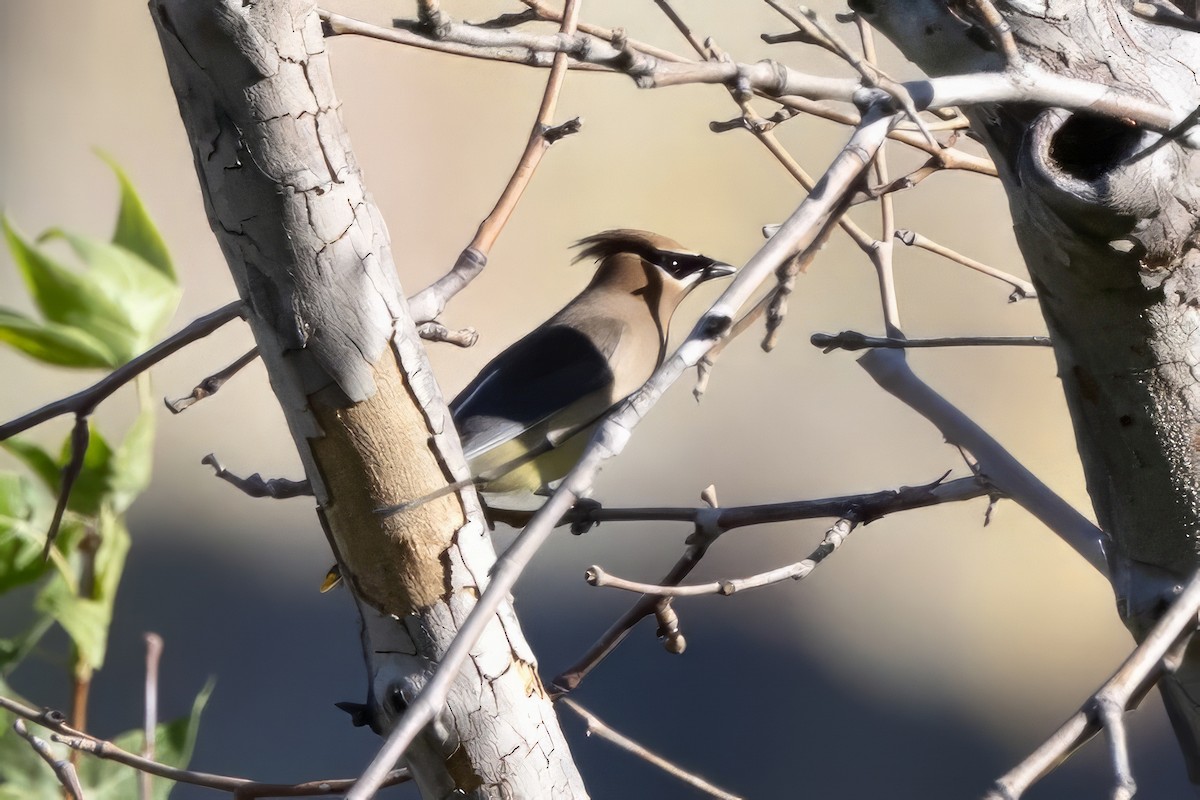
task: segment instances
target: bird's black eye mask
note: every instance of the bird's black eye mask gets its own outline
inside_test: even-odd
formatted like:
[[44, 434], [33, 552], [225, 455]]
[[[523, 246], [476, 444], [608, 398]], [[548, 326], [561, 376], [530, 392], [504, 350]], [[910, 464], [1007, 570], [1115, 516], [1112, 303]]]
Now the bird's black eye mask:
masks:
[[702, 255], [689, 253], [681, 253], [673, 251], [649, 249], [638, 253], [643, 259], [659, 268], [677, 280], [683, 280], [694, 274], [703, 273], [718, 262], [714, 259]]

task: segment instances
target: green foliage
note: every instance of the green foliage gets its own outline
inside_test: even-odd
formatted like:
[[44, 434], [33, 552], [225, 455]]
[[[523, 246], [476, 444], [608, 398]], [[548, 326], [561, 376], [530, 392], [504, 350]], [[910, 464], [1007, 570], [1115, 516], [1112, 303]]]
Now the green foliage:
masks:
[[147, 263], [154, 267], [174, 284], [176, 277], [166, 245], [125, 173], [111, 156], [101, 152], [97, 154], [113, 169], [120, 185], [121, 199], [117, 222], [111, 240], [113, 244], [139, 256]]
[[[190, 714], [166, 724], [157, 725], [156, 733], [155, 760], [173, 767], [185, 768], [192, 756], [202, 712], [213, 689], [211, 679], [196, 697]], [[78, 772], [87, 800], [124, 800], [137, 796], [138, 773], [128, 767], [115, 762], [98, 759], [87, 759], [80, 762]], [[143, 731], [131, 730], [112, 739], [118, 747], [131, 752], [140, 752], [144, 741]], [[155, 777], [151, 783], [151, 800], [165, 800], [175, 782]]]
[[0, 340], [37, 360], [57, 366], [95, 368], [109, 367], [114, 359], [113, 355], [103, 343], [90, 334], [77, 328], [48, 321], [38, 322], [9, 309], [0, 308]]
[[[70, 638], [73, 678], [86, 679], [104, 663], [113, 609], [131, 538], [123, 514], [150, 481], [156, 415], [145, 380], [137, 380], [140, 412], [121, 440], [107, 438], [89, 421], [89, 437], [82, 468], [71, 489], [61, 527], [49, 559], [43, 557], [46, 536], [71, 454], [70, 433], [56, 454], [20, 436], [0, 443], [27, 473], [0, 471], [0, 597], [34, 584], [33, 622], [24, 630], [0, 640], [0, 693], [15, 698], [5, 681], [52, 627], [59, 626]], [[33, 241], [22, 235], [5, 215], [0, 217], [5, 242], [41, 319], [37, 319], [0, 307], [0, 341], [44, 364], [63, 367], [115, 369], [150, 347], [161, 334], [179, 299], [179, 290], [166, 246], [124, 172], [105, 156], [120, 185], [120, 209], [111, 242], [53, 227]], [[59, 800], [62, 791], [50, 770], [25, 741], [10, 731], [11, 717], [0, 712], [0, 799]], [[88, 756], [79, 763], [79, 774], [88, 799], [136, 797], [137, 773], [128, 767]], [[158, 759], [182, 767], [190, 758], [200, 714], [212, 688], [202, 690], [189, 716], [158, 727]], [[142, 733], [136, 730], [116, 738], [117, 745], [140, 752]], [[82, 269], [68, 267], [49, 251], [56, 247], [72, 253]], [[165, 798], [172, 784], [156, 778], [153, 797]]]
[[[62, 789], [50, 773], [48, 767], [24, 740], [9, 730], [15, 717], [0, 710], [0, 724], [8, 733], [0, 738], [0, 800], [62, 800]], [[200, 691], [187, 715], [156, 727], [155, 760], [169, 766], [185, 769], [191, 758], [202, 713], [213, 689], [213, 684], [210, 680]], [[139, 773], [129, 767], [114, 761], [86, 756], [78, 764], [77, 773], [86, 798], [90, 800], [127, 800], [138, 796]], [[141, 753], [145, 735], [139, 728], [119, 734], [110, 741], [127, 752]], [[166, 800], [175, 782], [155, 777], [151, 783], [151, 800]], [[56, 754], [66, 758], [68, 750], [64, 745], [50, 744]], [[41, 738], [50, 740], [45, 731], [30, 724], [29, 729]], [[0, 679], [0, 691], [4, 696], [13, 697], [11, 689]]]
[[[0, 308], [0, 340], [33, 358], [51, 365], [87, 368], [116, 368], [150, 346], [174, 311], [180, 297], [175, 274], [161, 237], [124, 173], [110, 161], [121, 187], [121, 204], [113, 239], [108, 242], [58, 228], [44, 232], [35, 243], [22, 236], [7, 216], [0, 216], [0, 223], [10, 253], [42, 318], [41, 322], [8, 308]], [[51, 255], [46, 245], [64, 242], [85, 268], [81, 271], [70, 268]]]

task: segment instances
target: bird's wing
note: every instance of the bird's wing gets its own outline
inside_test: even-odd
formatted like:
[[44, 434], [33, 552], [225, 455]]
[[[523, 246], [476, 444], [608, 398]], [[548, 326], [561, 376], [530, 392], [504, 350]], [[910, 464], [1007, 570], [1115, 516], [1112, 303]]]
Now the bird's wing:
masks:
[[598, 419], [618, 398], [612, 397], [613, 377], [609, 362], [627, 325], [615, 319], [589, 319], [587, 335], [570, 326], [549, 324], [538, 328], [499, 355], [451, 402], [450, 407], [462, 440], [468, 462], [520, 436], [524, 439], [530, 458], [546, 451]]

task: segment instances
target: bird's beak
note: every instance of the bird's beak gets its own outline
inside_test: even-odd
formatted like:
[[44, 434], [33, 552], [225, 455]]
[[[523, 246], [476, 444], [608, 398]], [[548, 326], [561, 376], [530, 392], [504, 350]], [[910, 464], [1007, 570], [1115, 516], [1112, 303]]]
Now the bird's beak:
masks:
[[714, 261], [702, 271], [700, 282], [702, 282], [717, 278], [726, 277], [736, 273], [736, 268], [728, 264]]

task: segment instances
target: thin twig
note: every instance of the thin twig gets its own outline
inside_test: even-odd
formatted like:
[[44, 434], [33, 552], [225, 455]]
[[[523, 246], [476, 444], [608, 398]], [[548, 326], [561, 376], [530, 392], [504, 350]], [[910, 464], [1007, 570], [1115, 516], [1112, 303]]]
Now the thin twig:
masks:
[[[554, 678], [551, 685], [551, 697], [557, 697], [570, 693], [622, 642], [639, 622], [648, 616], [654, 615], [663, 598], [653, 595], [644, 595], [635, 602], [633, 606], [618, 618], [577, 661]], [[682, 556], [660, 581], [660, 585], [676, 585], [692, 572], [707, 552], [710, 543], [704, 542], [687, 548]]]
[[902, 351], [875, 348], [858, 359], [858, 363], [885, 390], [919, 413], [936, 426], [947, 442], [966, 449], [977, 459], [980, 469], [990, 482], [1035, 516], [1102, 574], [1108, 577], [1109, 569], [1106, 552], [1111, 542], [1110, 538], [1054, 492], [961, 411], [920, 380], [910, 368]]
[[68, 413], [84, 416], [91, 414], [98, 404], [141, 373], [186, 346], [210, 334], [235, 318], [244, 317], [245, 310], [240, 300], [228, 304], [194, 321], [180, 331], [118, 368], [95, 384], [68, 397], [55, 401], [10, 422], [0, 425], [0, 440], [5, 440], [38, 424]]
[[797, 30], [792, 34], [772, 36], [765, 34], [761, 36], [763, 41], [772, 44], [778, 42], [795, 41], [818, 46], [839, 57], [843, 55], [836, 43], [830, 40], [823, 30], [803, 14], [796, 14], [792, 10], [773, 0], [765, 0], [766, 4], [790, 22]]
[[[994, 489], [978, 478], [972, 477], [882, 492], [806, 501], [721, 508], [715, 511], [709, 508], [597, 508], [590, 511], [593, 521], [678, 521], [704, 525], [711, 530], [728, 531], [742, 526], [817, 518], [840, 518], [853, 515], [865, 524], [891, 513], [943, 503], [964, 501], [989, 495]], [[597, 665], [619, 645], [638, 622], [652, 613], [659, 596], [645, 595], [607, 629], [603, 635], [572, 665], [561, 672], [552, 682], [552, 693], [561, 694], [572, 692]], [[691, 572], [703, 557], [712, 538], [706, 538], [690, 547], [657, 585], [677, 585]]]
[[713, 367], [716, 360], [728, 344], [741, 335], [763, 316], [774, 301], [774, 297], [779, 290], [778, 285], [760, 298], [751, 309], [742, 314], [734, 324], [728, 337], [720, 342], [697, 363], [697, 381], [693, 388], [694, 399], [698, 402], [702, 399], [707, 389]]
[[174, 414], [179, 414], [196, 403], [218, 392], [223, 386], [229, 380], [242, 369], [259, 357], [259, 351], [256, 345], [227, 367], [209, 376], [196, 385], [189, 395], [172, 401], [164, 399], [164, 404]]
[[783, 261], [810, 244], [835, 205], [859, 182], [874, 154], [898, 118], [875, 105], [864, 116], [864, 121], [831, 164], [818, 186], [800, 205], [780, 230], [743, 267], [724, 292], [697, 323], [690, 335], [639, 390], [631, 395], [603, 420], [578, 460], [558, 488], [493, 566], [490, 581], [420, 693], [413, 699], [357, 785], [347, 794], [347, 800], [366, 800], [377, 790], [381, 778], [390, 770], [420, 731], [442, 711], [453, 682], [498, 608], [505, 603], [514, 584], [565, 513], [589, 489], [601, 464], [621, 451], [636, 426], [668, 388], [727, 334], [738, 311], [756, 292], [759, 286]]
[[[156, 736], [158, 721], [158, 686], [159, 668], [163, 647], [163, 638], [156, 633], [146, 632], [143, 637], [146, 647], [146, 669], [144, 689], [144, 718], [143, 722], [144, 742], [141, 756], [149, 760], [154, 760], [156, 748]], [[140, 776], [139, 787], [139, 796], [141, 800], [149, 800], [152, 796], [152, 775], [143, 772]]]
[[945, 168], [936, 163], [936, 158], [931, 157], [923, 166], [884, 184], [878, 184], [865, 190], [860, 198], [856, 198], [855, 202], [867, 202], [888, 197], [896, 192], [910, 190], [932, 175], [942, 172]]
[[12, 728], [16, 733], [27, 741], [35, 752], [53, 771], [69, 800], [86, 800], [77, 775], [74, 764], [65, 759], [59, 759], [44, 740], [32, 734], [28, 729], [23, 719], [18, 719], [13, 724]]
[[1112, 800], [1130, 800], [1136, 792], [1136, 784], [1133, 777], [1129, 754], [1127, 733], [1124, 722], [1125, 709], [1107, 695], [1097, 698], [1097, 716], [1106, 733], [1108, 742], [1109, 758], [1114, 771], [1115, 785], [1111, 796]]
[[1005, 57], [1008, 69], [1019, 69], [1023, 62], [1023, 58], [1017, 46], [1010, 26], [1005, 18], [999, 12], [990, 0], [963, 0], [988, 30], [997, 47]]
[[210, 453], [203, 457], [201, 463], [214, 468], [216, 477], [226, 481], [248, 496], [257, 498], [266, 497], [273, 499], [286, 499], [313, 495], [311, 484], [306, 480], [297, 481], [283, 478], [264, 479], [258, 472], [244, 478], [228, 471], [214, 454]]
[[[739, 93], [734, 85], [727, 85], [730, 95], [741, 111], [745, 129], [750, 131], [806, 192], [812, 192], [816, 181], [800, 165], [772, 132], [773, 126], [762, 125], [744, 93]], [[843, 214], [838, 214], [837, 223], [863, 252], [869, 252], [872, 238], [854, 222]], [[706, 46], [698, 47], [697, 52], [706, 59], [721, 60], [727, 57], [710, 39]], [[694, 39], [681, 20], [676, 24], [695, 48]], [[774, 346], [765, 344], [772, 339], [769, 332], [763, 346], [769, 349]], [[674, 23], [678, 15], [669, 15]], [[660, 2], [660, 6], [670, 7]]]
[[[568, 54], [558, 51], [554, 56], [539, 108], [524, 150], [509, 180], [492, 210], [480, 224], [472, 241], [463, 251], [452, 269], [428, 288], [419, 292], [410, 300], [409, 307], [413, 318], [419, 322], [431, 321], [441, 314], [449, 300], [468, 285], [484, 268], [494, 243], [510, 219], [543, 157], [550, 146], [565, 135], [578, 131], [580, 123], [576, 118], [571, 125], [551, 129], [557, 103], [569, 64]], [[566, 0], [559, 33], [564, 37], [574, 36], [576, 30], [579, 0]], [[474, 343], [474, 330], [469, 339]]]
[[730, 793], [673, 763], [613, 729], [589, 711], [570, 698], [563, 697], [560, 701], [585, 721], [588, 735], [594, 734], [658, 768], [677, 779], [713, 797], [723, 800], [741, 800], [741, 796]]
[[450, 18], [441, 10], [439, 0], [417, 0], [418, 18], [422, 26], [435, 38], [441, 38], [445, 36], [451, 22]]
[[[1200, 606], [1200, 572], [1196, 572], [1171, 605], [1122, 665], [1066, 722], [1022, 762], [996, 781], [985, 800], [1018, 800], [1027, 789], [1047, 774], [1101, 730], [1111, 709], [1128, 710], [1166, 673], [1178, 669], [1181, 644], [1190, 638], [1195, 629]], [[1119, 791], [1125, 786], [1125, 778], [1133, 785], [1126, 754], [1113, 757]], [[1117, 733], [1117, 739], [1123, 739], [1123, 733]]]
[[868, 336], [856, 331], [844, 331], [837, 334], [813, 333], [810, 338], [811, 344], [821, 348], [827, 353], [838, 349], [852, 351], [874, 348], [902, 349], [975, 346], [1024, 346], [1049, 347], [1053, 344], [1048, 336], [999, 336], [941, 337], [914, 339]]
[[[28, 721], [53, 731], [52, 740], [74, 749], [125, 765], [170, 780], [233, 793], [235, 800], [248, 800], [252, 798], [318, 796], [341, 793], [354, 783], [354, 779], [332, 779], [311, 781], [298, 784], [275, 784], [228, 776], [185, 770], [148, 760], [125, 750], [111, 742], [94, 737], [68, 726], [61, 712], [49, 709], [37, 710], [6, 697], [0, 696], [0, 708]], [[388, 775], [383, 785], [390, 786], [412, 780], [406, 769], [396, 769]]]
[[912, 124], [922, 134], [931, 148], [940, 145], [922, 118], [906, 85], [896, 81], [884, 72], [870, 59], [866, 61], [857, 57], [835, 32], [829, 27], [815, 10], [800, 6], [800, 12], [835, 47], [835, 52], [862, 76], [865, 85], [879, 88], [888, 93], [909, 118]]
[[[127, 765], [140, 771], [170, 780], [230, 792], [235, 800], [247, 800], [251, 798], [324, 796], [343, 792], [354, 784], [354, 779], [325, 779], [295, 784], [277, 784], [181, 769], [142, 758], [118, 747], [109, 741], [86, 736], [56, 733], [51, 735], [52, 740], [93, 756]], [[380, 787], [394, 785], [411, 780], [407, 770], [397, 769], [389, 772]]]
[[470, 25], [481, 28], [504, 28], [515, 27], [526, 23], [538, 21], [540, 18], [534, 9], [528, 8], [522, 11], [507, 13], [501, 13], [494, 17], [481, 21], [469, 21]]
[[725, 532], [748, 526], [815, 519], [853, 516], [866, 524], [893, 513], [952, 502], [959, 502], [986, 496], [995, 488], [975, 477], [965, 477], [943, 482], [943, 478], [917, 486], [903, 486], [898, 489], [826, 498], [739, 506], [705, 507], [592, 507], [568, 514], [563, 521], [596, 524], [607, 522], [683, 522]]
[[[944, 144], [933, 146], [911, 126], [898, 125], [889, 135], [891, 139], [928, 153], [942, 168], [974, 172], [997, 178], [998, 172], [990, 158], [974, 155]], [[772, 96], [764, 92], [756, 91], [756, 95], [763, 97], [790, 109], [841, 124], [853, 126], [859, 123], [859, 115], [853, 111], [832, 107], [827, 103], [794, 96]], [[947, 122], [947, 127], [960, 130], [963, 124], [957, 120], [952, 126]], [[938, 124], [934, 123], [931, 128], [938, 131]], [[939, 109], [928, 109], [936, 114]], [[957, 109], [949, 109], [958, 114]]]
[[[846, 217], [845, 213], [852, 195], [848, 193], [825, 222], [817, 238], [801, 253], [789, 260], [777, 270], [776, 274], [778, 283], [772, 292], [766, 308], [766, 317], [764, 337], [760, 346], [766, 352], [771, 352], [778, 343], [779, 332], [787, 314], [789, 297], [794, 290], [796, 280], [799, 274], [806, 271], [831, 234], [835, 224], [840, 225], [850, 233], [851, 228], [846, 227], [845, 222], [857, 229]], [[710, 363], [720, 350], [708, 355]]]
[[[893, 198], [886, 192], [879, 195], [881, 226], [880, 236], [873, 244], [869, 256], [877, 274], [884, 325], [888, 335], [893, 337], [902, 336], [901, 325], [893, 268], [893, 238], [895, 230], [895, 216]], [[860, 37], [864, 61], [873, 71], [880, 72], [877, 63], [877, 55], [872, 28], [857, 13], [854, 18]], [[886, 146], [880, 148], [873, 163], [874, 176], [878, 185], [887, 185], [889, 180]], [[927, 128], [922, 131], [936, 144]]]
[[437, 322], [426, 322], [418, 325], [417, 330], [419, 336], [426, 341], [449, 343], [459, 347], [466, 348], [474, 346], [478, 339], [478, 332], [472, 327], [456, 330], [452, 330]]
[[[321, 9], [318, 13], [322, 21], [325, 36], [355, 35], [457, 56], [546, 68], [550, 67], [556, 48], [531, 48], [518, 37], [513, 37], [510, 30], [505, 28], [495, 29], [484, 26], [464, 26], [460, 24], [458, 28], [469, 28], [481, 36], [493, 32], [500, 34], [505, 44], [483, 45], [455, 40], [450, 34], [442, 38], [434, 38], [422, 29], [418, 23], [411, 29], [383, 27]], [[612, 69], [606, 65], [570, 60], [569, 69], [582, 71], [612, 73]]]
[[[417, 33], [371, 25], [325, 11], [319, 12], [330, 33], [351, 33], [400, 43], [450, 51], [473, 57], [514, 62], [533, 67], [549, 67], [552, 53], [565, 52], [571, 56], [570, 67], [623, 72], [644, 88], [694, 84], [741, 83], [748, 91], [761, 90], [773, 97], [796, 95], [815, 100], [839, 100], [851, 103], [861, 88], [860, 80], [833, 78], [801, 72], [778, 62], [766, 60], [753, 63], [672, 61], [647, 55], [647, 50], [634, 48], [626, 38], [615, 36], [614, 43], [587, 36], [538, 35], [505, 29], [487, 29], [457, 25], [446, 41], [433, 42]], [[921, 98], [914, 110], [997, 103], [1027, 103], [1129, 120], [1157, 133], [1169, 132], [1186, 114], [1107, 85], [1027, 67], [1018, 74], [1002, 72], [979, 72], [904, 82], [892, 87], [896, 97]]]
[[979, 272], [1002, 281], [1014, 287], [1014, 291], [1009, 297], [1010, 302], [1037, 297], [1036, 288], [1030, 282], [977, 261], [933, 241], [921, 234], [907, 229], [895, 231], [895, 237], [906, 245], [919, 247]]
[[[688, 60], [670, 51], [636, 39], [626, 37], [624, 41], [628, 47], [636, 51], [660, 60], [671, 62], [688, 62]], [[541, 19], [550, 22], [562, 22], [562, 11], [539, 0], [520, 0]], [[612, 41], [618, 33], [613, 29], [581, 22], [576, 25], [579, 31], [605, 41]]]
[[[71, 650], [71, 665], [72, 691], [69, 724], [81, 732], [88, 727], [88, 710], [94, 670], [92, 664], [85, 660], [81, 649], [77, 643], [73, 643]], [[94, 526], [88, 525], [77, 549], [79, 560], [78, 584], [75, 588], [76, 596], [82, 601], [92, 601], [95, 597], [96, 567], [96, 556], [102, 542], [101, 535]], [[71, 759], [74, 764], [78, 761], [78, 753], [71, 753]]]
[[643, 594], [664, 597], [675, 597], [713, 595], [730, 596], [741, 591], [768, 586], [788, 580], [800, 580], [808, 576], [818, 564], [839, 547], [853, 530], [856, 522], [849, 518], [842, 518], [829, 529], [820, 545], [805, 559], [796, 563], [744, 578], [726, 579], [702, 584], [682, 585], [668, 585], [648, 584], [629, 580], [610, 574], [595, 564], [586, 571], [586, 581], [594, 587], [609, 587]]
[[55, 508], [47, 534], [42, 556], [44, 560], [48, 558], [58, 535], [74, 484], [82, 471], [90, 439], [90, 428], [88, 417], [82, 414], [77, 414], [70, 437], [69, 457], [67, 462], [60, 471], [60, 484]]
[[[698, 400], [704, 395], [715, 362], [726, 345], [762, 314], [766, 313], [766, 330], [761, 347], [769, 353], [777, 345], [779, 328], [786, 316], [788, 299], [798, 274], [806, 270], [829, 237], [832, 227], [828, 221], [820, 235], [804, 252], [789, 260], [778, 271], [778, 285], [771, 293], [741, 318], [730, 336], [711, 350], [698, 364], [698, 378], [692, 394]], [[741, 127], [751, 132], [802, 187], [809, 193], [816, 182], [796, 161], [772, 132], [775, 122], [760, 118], [750, 105], [747, 92], [737, 84], [728, 84], [726, 88], [741, 112]], [[667, 0], [655, 0], [656, 4], [693, 48], [705, 60], [728, 61], [728, 56], [710, 39], [702, 43]], [[844, 206], [831, 213], [830, 220], [843, 229], [864, 252], [870, 252], [871, 238], [855, 223], [846, 216]]]

